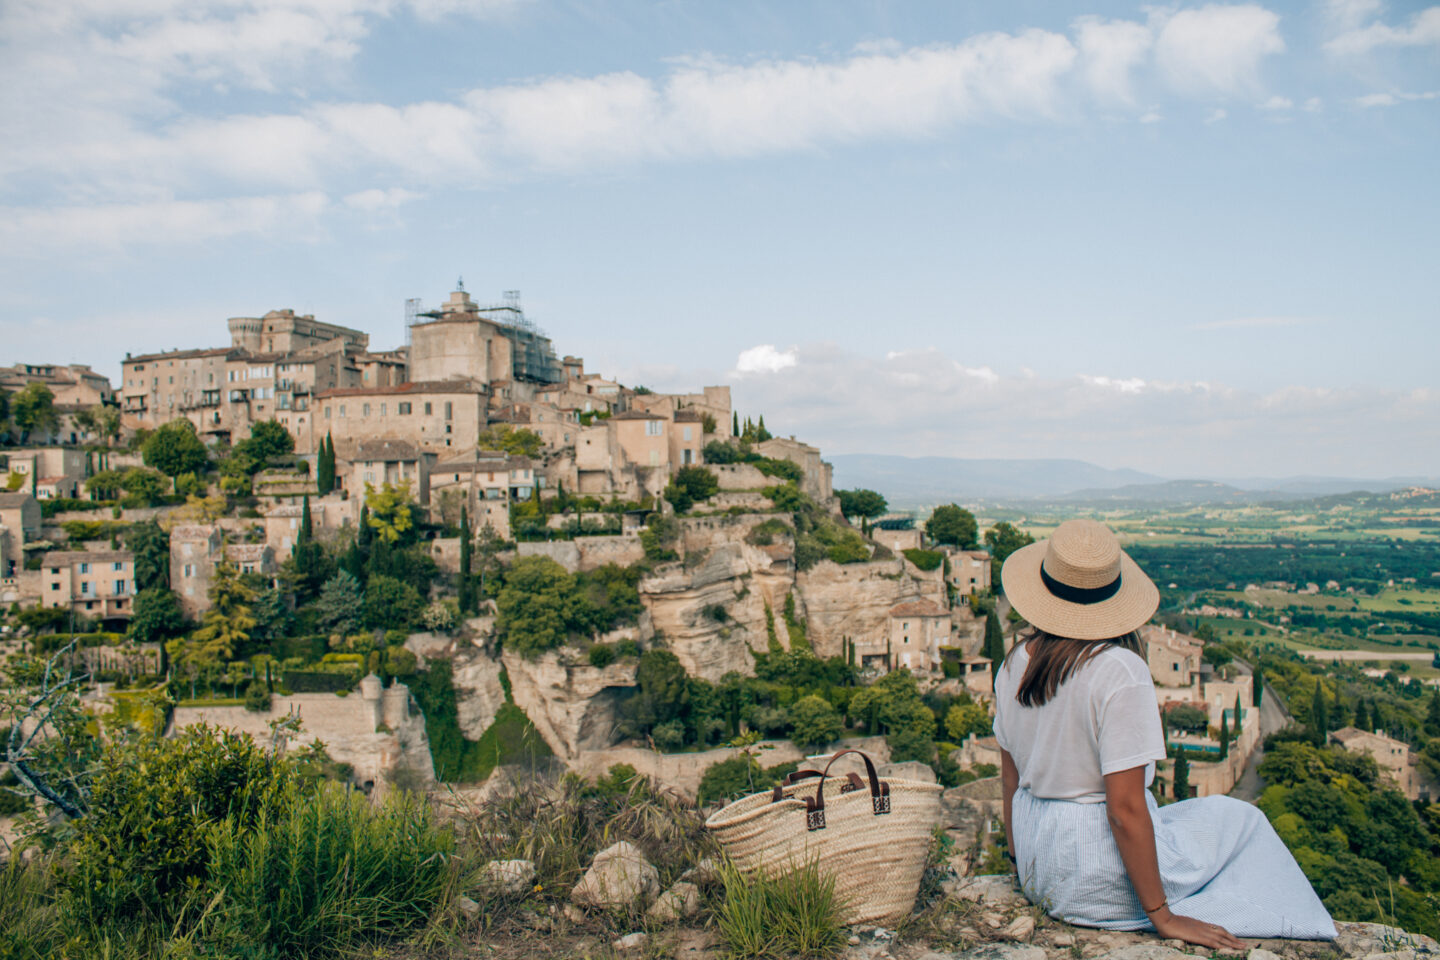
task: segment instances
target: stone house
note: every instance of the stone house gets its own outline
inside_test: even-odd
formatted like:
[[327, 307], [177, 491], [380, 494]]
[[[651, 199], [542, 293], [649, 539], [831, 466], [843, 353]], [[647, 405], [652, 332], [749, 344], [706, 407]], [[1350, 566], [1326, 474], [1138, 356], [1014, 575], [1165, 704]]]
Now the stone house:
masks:
[[675, 469], [701, 464], [704, 443], [703, 418], [702, 414], [693, 409], [687, 408], [675, 412], [669, 431], [669, 460]]
[[45, 554], [41, 574], [41, 607], [65, 607], [85, 616], [105, 620], [128, 620], [133, 614], [133, 602], [135, 591], [133, 554], [127, 551], [51, 551]]
[[1416, 755], [1411, 752], [1408, 744], [1382, 733], [1365, 731], [1352, 726], [1329, 733], [1330, 741], [1339, 744], [1349, 751], [1367, 753], [1374, 759], [1382, 774], [1390, 779], [1409, 800], [1429, 801], [1433, 795], [1432, 785], [1425, 780], [1418, 765]]
[[922, 545], [921, 531], [913, 525], [913, 518], [905, 517], [886, 522], [885, 517], [871, 525], [870, 532], [871, 538], [877, 543], [898, 554], [907, 549], [919, 549]]
[[702, 424], [706, 415], [714, 419], [713, 436], [722, 439], [732, 436], [732, 412], [730, 387], [725, 385], [703, 387], [701, 393], [675, 394], [652, 393], [648, 394], [634, 394], [626, 398], [627, 409], [660, 414], [670, 419], [678, 419], [677, 414], [686, 411], [694, 414], [697, 422]]
[[22, 488], [31, 492], [39, 499], [48, 499], [77, 496], [87, 472], [87, 457], [85, 451], [76, 448], [55, 446], [51, 447], [33, 447], [11, 450], [0, 455], [0, 487], [8, 475], [19, 474], [22, 478]]
[[315, 398], [320, 411], [312, 436], [306, 437], [305, 452], [314, 452], [327, 433], [334, 439], [338, 456], [344, 456], [362, 441], [391, 439], [408, 441], [424, 449], [442, 453], [451, 448], [463, 449], [474, 444], [479, 432], [486, 424], [486, 386], [473, 381], [452, 380], [411, 382], [395, 386], [350, 388], [321, 391]]
[[40, 506], [35, 497], [25, 492], [0, 492], [0, 578], [16, 578], [24, 566], [24, 544], [37, 540], [40, 536], [42, 520]]
[[170, 581], [172, 590], [177, 594], [182, 611], [191, 619], [196, 619], [210, 604], [208, 593], [217, 560], [223, 556], [223, 536], [219, 526], [196, 524], [175, 526], [170, 532]]
[[672, 461], [671, 456], [670, 433], [673, 425], [668, 417], [637, 410], [633, 410], [614, 415], [604, 422], [608, 428], [614, 430], [617, 443], [626, 461], [630, 464], [662, 471], [668, 478]]
[[978, 593], [982, 593], [991, 589], [992, 575], [991, 554], [986, 550], [960, 550], [952, 548], [946, 548], [950, 569], [947, 582], [961, 602], [969, 604], [968, 598]]
[[527, 500], [533, 496], [538, 474], [531, 459], [520, 456], [510, 456], [499, 452], [473, 449], [461, 455], [437, 464], [431, 476], [429, 502], [434, 513], [445, 514], [445, 498], [456, 498], [466, 505], [472, 528], [477, 533], [487, 525], [503, 540], [513, 539], [509, 516], [510, 506], [513, 502]]
[[795, 440], [793, 435], [787, 438], [773, 438], [755, 445], [756, 452], [768, 458], [788, 460], [798, 465], [803, 471], [803, 477], [800, 485], [803, 492], [822, 504], [828, 503], [833, 496], [832, 465], [821, 460], [821, 453], [818, 448]]
[[[273, 506], [264, 514], [265, 542], [271, 547], [277, 562], [281, 562], [290, 556], [298, 539], [303, 512], [303, 503], [290, 502]], [[354, 522], [358, 501], [342, 499], [341, 495], [333, 494], [322, 498], [311, 496], [310, 501], [312, 531], [317, 536], [323, 531], [340, 529]]]
[[348, 481], [342, 486], [357, 498], [364, 495], [367, 483], [378, 491], [386, 482], [396, 487], [408, 481], [412, 494], [420, 504], [428, 504], [430, 493], [429, 482], [436, 456], [434, 452], [421, 449], [406, 440], [381, 439], [361, 441], [348, 459], [351, 464]]
[[115, 392], [108, 378], [96, 372], [87, 364], [72, 364], [68, 365], [17, 363], [7, 367], [0, 367], [0, 389], [17, 392], [32, 382], [42, 383], [52, 392], [54, 404], [58, 407], [86, 408], [116, 402]]
[[941, 671], [942, 647], [949, 645], [950, 627], [950, 613], [934, 601], [922, 599], [898, 604], [889, 609], [886, 631], [882, 636], [854, 640], [856, 663], [862, 670], [882, 674], [895, 669], [906, 668], [917, 674], [931, 674]]
[[1192, 688], [1200, 672], [1201, 658], [1201, 644], [1185, 635], [1154, 625], [1149, 625], [1141, 630], [1151, 675], [1157, 687]]

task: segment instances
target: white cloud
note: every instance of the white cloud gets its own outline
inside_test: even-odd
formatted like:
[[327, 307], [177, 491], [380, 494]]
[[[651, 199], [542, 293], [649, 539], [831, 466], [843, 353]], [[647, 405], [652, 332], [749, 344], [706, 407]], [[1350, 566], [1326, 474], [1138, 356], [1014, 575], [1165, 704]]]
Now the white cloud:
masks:
[[1143, 114], [1138, 118], [1138, 122], [1145, 124], [1149, 124], [1161, 122], [1164, 119], [1161, 113], [1152, 110]]
[[384, 209], [393, 209], [420, 197], [417, 193], [401, 188], [392, 188], [387, 190], [371, 189], [349, 194], [342, 199], [348, 207], [367, 212], [372, 212]]
[[1210, 124], [1216, 123], [1225, 120], [1228, 116], [1228, 112], [1223, 108], [1215, 107], [1206, 112], [1205, 123]]
[[1278, 29], [1279, 15], [1257, 5], [1211, 5], [1158, 16], [1162, 23], [1156, 43], [1155, 54], [1158, 67], [1176, 89], [1193, 94], [1237, 95], [1258, 89], [1260, 64], [1265, 57], [1283, 52], [1286, 47]]
[[1131, 72], [1144, 61], [1153, 46], [1154, 38], [1148, 26], [1132, 21], [1105, 21], [1097, 17], [1081, 17], [1074, 24], [1076, 41], [1081, 57], [1081, 70], [1090, 88], [1097, 96], [1125, 103], [1133, 102]]
[[1147, 382], [1141, 378], [1124, 378], [1118, 379], [1105, 376], [1087, 375], [1080, 375], [1080, 380], [1087, 384], [1101, 389], [1112, 390], [1122, 393], [1131, 394], [1141, 393], [1147, 386]]
[[798, 355], [796, 349], [781, 351], [771, 344], [762, 344], [742, 351], [738, 356], [732, 376], [744, 376], [758, 374], [771, 374], [796, 366]]
[[1362, 108], [1387, 107], [1396, 105], [1403, 102], [1434, 100], [1440, 97], [1440, 91], [1418, 92], [1375, 93], [1352, 98], [1351, 102]]
[[[1408, 25], [1399, 28], [1378, 21], [1358, 27], [1365, 17], [1352, 21], [1351, 28], [1340, 33], [1325, 44], [1325, 50], [1337, 55], [1350, 56], [1366, 54], [1378, 47], [1395, 46], [1440, 46], [1440, 5], [1419, 11], [1410, 18]], [[1364, 12], [1372, 15], [1380, 9], [1376, 6]]]
[[1306, 100], [1302, 106], [1305, 111], [1313, 113], [1320, 112], [1323, 108], [1323, 101], [1318, 97], [1311, 97]]
[[1193, 325], [1193, 329], [1204, 330], [1287, 326], [1306, 325], [1318, 322], [1315, 318], [1292, 316], [1255, 316], [1224, 319], [1201, 322]]
[[125, 204], [108, 204], [40, 209], [0, 208], [0, 249], [14, 254], [45, 246], [116, 249], [157, 245], [173, 245], [283, 229], [290, 238], [301, 237], [314, 230], [314, 220], [329, 206], [324, 193], [308, 192], [303, 194], [264, 196], [204, 201], [165, 201]]
[[1258, 104], [1256, 108], [1260, 110], [1269, 111], [1282, 111], [1291, 109], [1294, 105], [1293, 101], [1289, 98], [1277, 95], [1275, 95]]

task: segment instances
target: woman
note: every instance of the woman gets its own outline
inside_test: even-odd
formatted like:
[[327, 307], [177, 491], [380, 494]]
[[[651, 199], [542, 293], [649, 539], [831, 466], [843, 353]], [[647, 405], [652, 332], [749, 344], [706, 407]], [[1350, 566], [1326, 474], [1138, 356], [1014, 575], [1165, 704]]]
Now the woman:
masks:
[[1166, 749], [1154, 688], [1138, 633], [1158, 607], [1158, 591], [1102, 523], [1077, 519], [1058, 526], [1051, 539], [1022, 548], [1007, 559], [1001, 574], [1006, 597], [1034, 629], [1009, 653], [997, 678], [994, 732], [1001, 749], [1005, 833], [1026, 896], [1053, 916], [1075, 924], [1119, 930], [1153, 929], [1162, 936], [1220, 949], [1241, 949], [1237, 936], [1334, 939], [1333, 921], [1286, 848], [1257, 807], [1228, 797], [1205, 797], [1158, 807], [1148, 789]]

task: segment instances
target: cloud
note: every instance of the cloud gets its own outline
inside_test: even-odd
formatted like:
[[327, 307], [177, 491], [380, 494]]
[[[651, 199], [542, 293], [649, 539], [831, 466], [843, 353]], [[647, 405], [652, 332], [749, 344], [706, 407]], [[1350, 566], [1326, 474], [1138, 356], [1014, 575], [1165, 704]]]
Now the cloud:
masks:
[[1286, 47], [1278, 29], [1279, 16], [1267, 9], [1256, 5], [1208, 5], [1201, 8], [1157, 15], [1162, 22], [1156, 42], [1155, 57], [1161, 71], [1175, 89], [1192, 94], [1237, 95], [1259, 89], [1259, 67], [1265, 57], [1283, 52]]
[[1291, 109], [1294, 105], [1293, 101], [1289, 98], [1277, 95], [1275, 95], [1256, 105], [1256, 109], [1267, 111], [1282, 111]]
[[419, 197], [417, 193], [401, 188], [392, 188], [387, 190], [373, 189], [356, 192], [344, 197], [343, 202], [351, 208], [367, 212], [396, 208]]
[[1153, 34], [1147, 26], [1133, 21], [1105, 21], [1097, 17], [1082, 17], [1075, 22], [1074, 29], [1081, 60], [1081, 70], [1091, 90], [1099, 97], [1129, 104], [1134, 98], [1131, 83], [1131, 72], [1144, 61], [1154, 44]]
[[797, 365], [797, 351], [793, 348], [786, 351], [781, 351], [771, 344], [763, 344], [741, 351], [731, 375], [739, 377], [758, 374], [773, 374]]
[[1291, 316], [1256, 316], [1215, 320], [1202, 322], [1192, 325], [1192, 329], [1205, 330], [1267, 327], [1307, 325], [1318, 322], [1315, 318]]
[[300, 194], [263, 196], [205, 201], [171, 200], [147, 203], [90, 205], [43, 209], [0, 208], [0, 249], [15, 255], [38, 247], [59, 246], [74, 248], [127, 248], [139, 246], [182, 244], [283, 229], [293, 238], [313, 233], [315, 219], [329, 207], [324, 193], [309, 192]]
[[1138, 122], [1144, 124], [1151, 124], [1161, 122], [1164, 118], [1159, 112], [1151, 110], [1143, 114], [1138, 118]]
[[1398, 27], [1380, 22], [1373, 22], [1363, 26], [1358, 25], [1366, 16], [1379, 12], [1379, 4], [1368, 7], [1360, 17], [1346, 17], [1351, 26], [1325, 43], [1325, 49], [1330, 53], [1342, 56], [1356, 56], [1366, 54], [1379, 47], [1396, 46], [1403, 47], [1440, 45], [1440, 6], [1426, 8], [1414, 14], [1406, 26]]
[[1387, 107], [1396, 105], [1402, 102], [1433, 100], [1440, 98], [1440, 91], [1418, 92], [1376, 93], [1353, 98], [1351, 102], [1362, 108]]
[[1215, 107], [1206, 112], [1205, 123], [1210, 124], [1216, 123], [1225, 120], [1228, 116], [1228, 112], [1223, 108]]
[[[1074, 457], [1109, 466], [1130, 466], [1169, 476], [1234, 473], [1290, 475], [1298, 471], [1339, 474], [1440, 473], [1440, 390], [1322, 389], [1296, 384], [1258, 392], [1205, 381], [1164, 381], [1125, 370], [1061, 378], [1001, 371], [982, 378], [940, 350], [908, 350], [881, 356], [860, 355], [824, 342], [802, 344], [789, 351], [796, 361], [779, 376], [750, 376], [733, 382], [737, 408], [764, 411], [770, 428], [816, 444], [827, 454], [868, 452], [915, 456], [1006, 457]], [[714, 371], [681, 371], [674, 386], [703, 381]], [[1337, 434], [1352, 438], [1340, 448], [1333, 441]]]

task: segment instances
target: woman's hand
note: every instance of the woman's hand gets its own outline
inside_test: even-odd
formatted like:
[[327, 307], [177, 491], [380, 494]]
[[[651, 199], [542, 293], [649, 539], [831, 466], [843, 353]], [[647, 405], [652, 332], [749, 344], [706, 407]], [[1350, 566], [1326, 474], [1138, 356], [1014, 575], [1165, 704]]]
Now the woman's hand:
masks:
[[1166, 907], [1150, 918], [1158, 934], [1165, 939], [1178, 939], [1193, 944], [1221, 950], [1240, 951], [1245, 949], [1245, 944], [1222, 927], [1190, 917], [1174, 914]]

